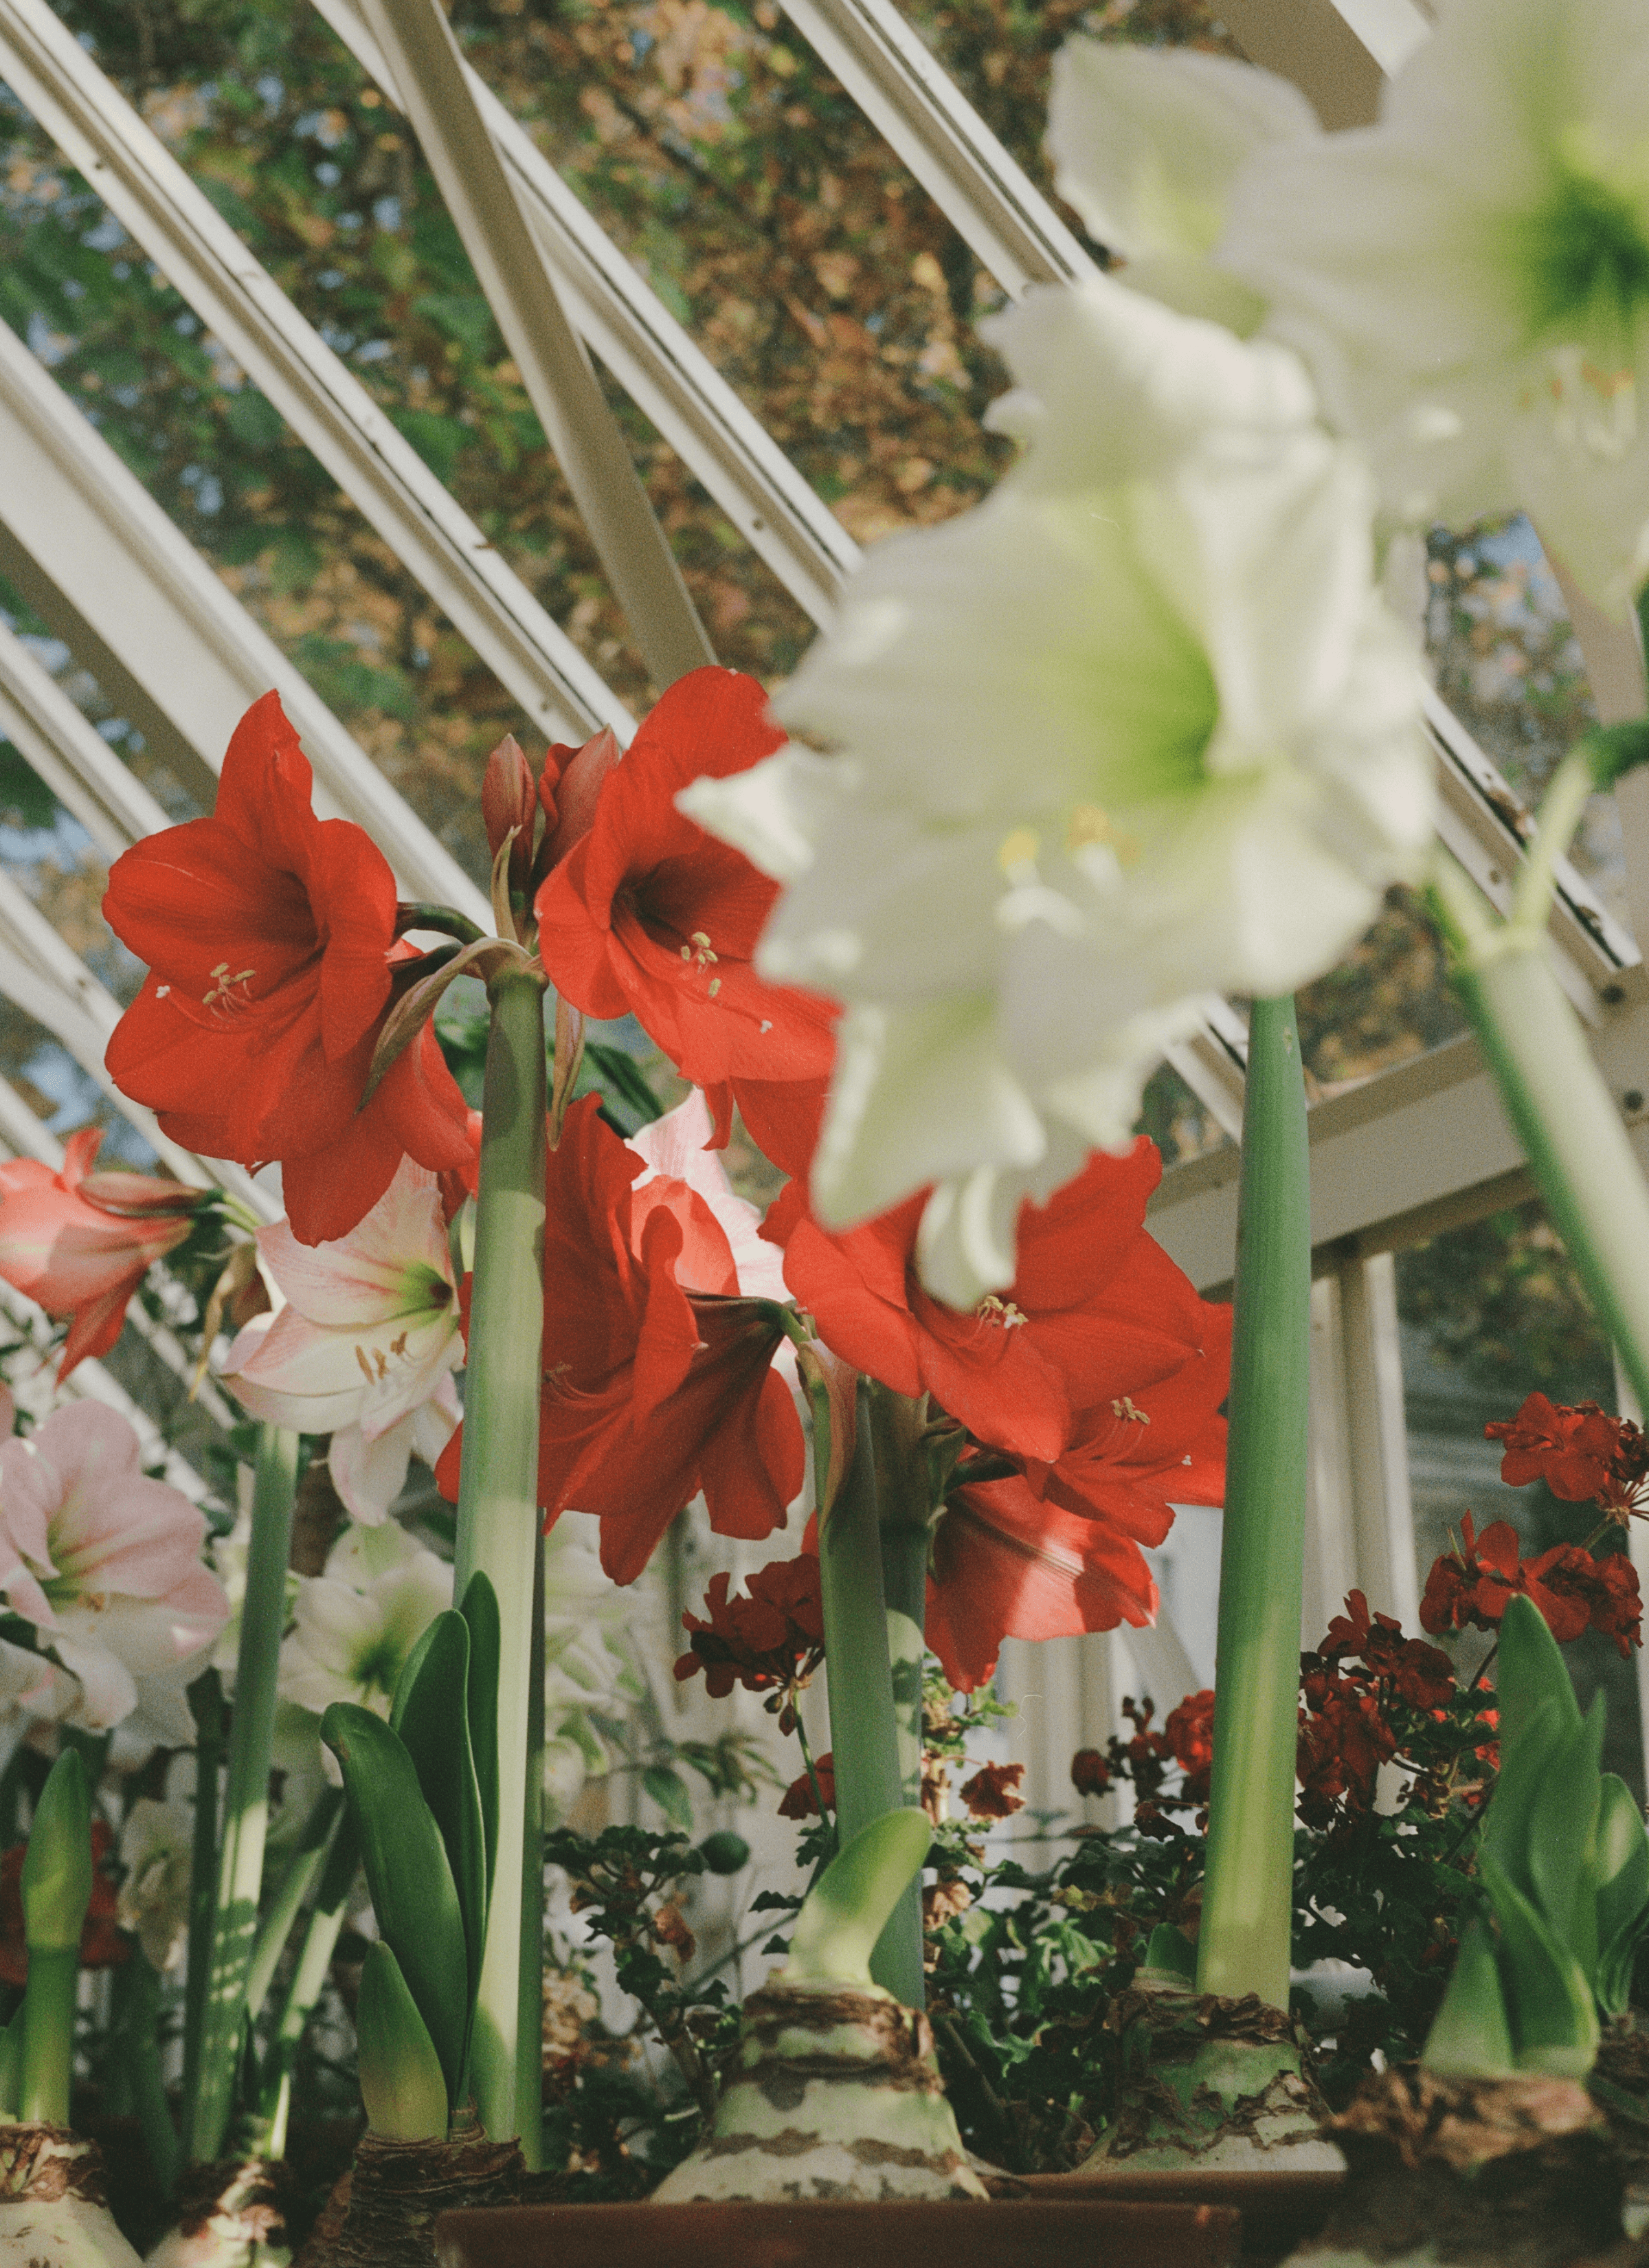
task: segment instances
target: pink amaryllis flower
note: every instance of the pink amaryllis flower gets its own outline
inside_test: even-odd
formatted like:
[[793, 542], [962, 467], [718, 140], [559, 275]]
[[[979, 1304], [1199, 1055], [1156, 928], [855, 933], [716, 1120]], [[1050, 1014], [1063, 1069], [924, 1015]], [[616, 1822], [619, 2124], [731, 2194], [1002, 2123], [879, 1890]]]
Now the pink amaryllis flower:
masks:
[[93, 1731], [117, 1725], [138, 1705], [140, 1683], [179, 1688], [194, 1660], [214, 1641], [229, 1614], [229, 1599], [199, 1557], [207, 1521], [182, 1493], [143, 1474], [137, 1434], [123, 1416], [89, 1400], [59, 1409], [31, 1437], [0, 1443], [0, 1587], [16, 1611], [36, 1624], [40, 1642], [78, 1682], [82, 1692], [67, 1713]]
[[256, 1316], [236, 1336], [225, 1366], [223, 1381], [253, 1416], [305, 1432], [332, 1435], [329, 1460], [334, 1484], [354, 1520], [380, 1522], [403, 1485], [413, 1452], [433, 1465], [459, 1421], [460, 1410], [452, 1375], [462, 1359], [459, 1309], [448, 1242], [445, 1209], [437, 1175], [404, 1157], [388, 1189], [347, 1236], [312, 1246], [299, 1241], [285, 1219], [258, 1232], [261, 1261], [286, 1302], [276, 1314]]
[[126, 1172], [92, 1172], [102, 1130], [89, 1125], [70, 1138], [61, 1169], [28, 1158], [0, 1162], [0, 1277], [56, 1319], [69, 1318], [70, 1328], [58, 1372], [59, 1383], [83, 1360], [107, 1352], [120, 1335], [129, 1302], [150, 1265], [186, 1241], [206, 1195], [171, 1181]]

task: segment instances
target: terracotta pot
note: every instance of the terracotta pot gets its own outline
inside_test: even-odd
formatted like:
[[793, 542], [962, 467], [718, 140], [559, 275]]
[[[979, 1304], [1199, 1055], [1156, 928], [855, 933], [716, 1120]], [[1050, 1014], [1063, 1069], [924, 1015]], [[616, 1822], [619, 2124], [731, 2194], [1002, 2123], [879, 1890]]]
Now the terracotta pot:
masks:
[[944, 2268], [1227, 2268], [1239, 2258], [1240, 2225], [1237, 2212], [1219, 2204], [1030, 2198], [992, 2205], [945, 2201], [640, 2204], [516, 2207], [446, 2213], [436, 2225], [436, 2253], [441, 2268], [923, 2268], [942, 2263]]
[[1301, 2241], [1318, 2234], [1345, 2183], [1345, 2171], [1137, 2171], [1120, 2169], [1103, 2173], [1034, 2176], [1015, 2181], [1027, 2201], [1068, 2199], [1112, 2204], [1146, 2203], [1233, 2208], [1241, 2217], [1241, 2259], [1247, 2268], [1284, 2260]]

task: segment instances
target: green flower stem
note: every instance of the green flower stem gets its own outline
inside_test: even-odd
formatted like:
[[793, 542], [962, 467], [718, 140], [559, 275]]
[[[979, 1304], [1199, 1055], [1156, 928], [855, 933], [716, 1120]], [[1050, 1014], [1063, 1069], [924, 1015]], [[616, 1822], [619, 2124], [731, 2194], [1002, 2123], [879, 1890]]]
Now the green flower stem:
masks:
[[[872, 1409], [868, 1389], [860, 1382], [854, 1456], [835, 1504], [821, 1526], [820, 1557], [839, 1850], [884, 1813], [904, 1808], [905, 1800], [882, 1572]], [[909, 1903], [901, 1903], [879, 1941], [872, 1971], [876, 1980], [908, 2006], [922, 2007], [924, 1988], [918, 1906], [913, 1929]]]
[[537, 1480], [539, 1397], [541, 1380], [546, 1107], [543, 992], [538, 979], [513, 968], [493, 980], [465, 1395], [466, 1410], [456, 1542], [455, 1597], [463, 1598], [472, 1573], [486, 1572], [497, 1592], [501, 1618], [497, 1721], [499, 1811], [497, 1852], [471, 2048], [471, 2072], [478, 2117], [488, 2135], [501, 2141], [533, 2131], [538, 2088], [523, 2101], [519, 2057], [522, 1929], [535, 1557], [541, 1557]]
[[186, 2145], [191, 2163], [211, 2163], [223, 2153], [234, 2097], [256, 1932], [268, 1816], [268, 1796], [299, 1444], [297, 1433], [266, 1424], [259, 1427], [245, 1595], [242, 1608], [208, 1977], [195, 2090], [186, 2107]]
[[321, 1793], [306, 1822], [298, 1846], [260, 1928], [247, 1982], [246, 2000], [249, 2015], [255, 2021], [262, 2008], [277, 1965], [305, 1900], [321, 1870], [343, 1802], [342, 1790], [328, 1787]]
[[1553, 970], [1543, 941], [1521, 942], [1508, 930], [1456, 963], [1454, 984], [1496, 1080], [1501, 1100], [1528, 1157], [1546, 1207], [1642, 1405], [1649, 1408], [1649, 1191], [1612, 1097]]
[[1529, 930], [1532, 940], [1543, 933], [1555, 892], [1557, 860], [1565, 852], [1597, 784], [1588, 744], [1584, 740], [1568, 753], [1552, 777], [1542, 800], [1536, 829], [1514, 880], [1511, 907], [1511, 927]]
[[298, 2048], [326, 1983], [350, 1894], [358, 1871], [360, 1853], [347, 1815], [340, 1822], [328, 1856], [301, 1949], [264, 2067], [260, 2107], [260, 2119], [263, 2131], [256, 2154], [271, 2160], [284, 2157], [292, 2073]]
[[[931, 1540], [931, 1484], [924, 1439], [927, 1400], [901, 1395], [868, 1381], [887, 1627], [903, 1800], [907, 1808], [921, 1808], [924, 1733], [923, 1685], [927, 1579]], [[923, 1925], [921, 1870], [917, 1868], [895, 1907], [894, 1928], [907, 1946], [913, 1939], [920, 1954]], [[924, 2003], [924, 1973], [918, 1960], [917, 2007]]]
[[185, 1994], [183, 2102], [192, 2104], [197, 2092], [202, 2036], [211, 1963], [216, 1887], [219, 1777], [226, 1744], [227, 1716], [219, 1671], [210, 1667], [188, 1687], [188, 1697], [195, 1728], [195, 1773]]
[[535, 1556], [531, 1661], [526, 1701], [527, 1734], [524, 1801], [517, 2057], [517, 2098], [522, 2122], [519, 2137], [524, 2161], [530, 2172], [542, 2168], [542, 2030], [544, 1827], [543, 1764], [545, 1727], [544, 1557], [541, 1544]]
[[181, 2153], [165, 2083], [158, 2036], [162, 1999], [162, 1980], [139, 1947], [114, 1973], [114, 2011], [109, 2042], [108, 2071], [120, 2075], [139, 2126], [158, 2188], [170, 2194], [181, 2167]]
[[29, 1950], [26, 1992], [22, 2008], [23, 2033], [19, 2116], [24, 2124], [39, 2123], [65, 2127], [69, 2124], [75, 2032], [78, 1948], [63, 1950]]
[[1198, 1992], [1239, 1997], [1252, 1993], [1271, 2007], [1286, 2009], [1289, 1992], [1297, 1721], [1307, 1474], [1311, 1262], [1306, 1106], [1293, 1003], [1287, 998], [1256, 1000], [1252, 1006], [1242, 1143], [1226, 1498], [1220, 1571], [1211, 1798], [1197, 1974]]

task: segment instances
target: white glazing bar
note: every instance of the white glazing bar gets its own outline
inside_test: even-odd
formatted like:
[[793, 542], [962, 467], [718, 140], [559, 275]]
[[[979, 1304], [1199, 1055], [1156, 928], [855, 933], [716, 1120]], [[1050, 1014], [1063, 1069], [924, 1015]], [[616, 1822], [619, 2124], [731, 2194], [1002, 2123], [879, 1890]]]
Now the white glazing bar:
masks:
[[432, 173], [649, 674], [659, 689], [717, 658], [582, 344], [571, 325], [467, 83], [457, 42], [438, 0], [363, 0], [365, 17], [398, 84], [408, 119]]
[[[530, 138], [527, 132], [467, 63], [465, 79], [501, 158], [571, 321], [595, 354], [813, 620], [821, 625], [829, 619], [843, 580], [858, 561], [858, 546]], [[354, 0], [315, 0], [316, 7], [385, 97], [396, 109], [405, 109], [388, 65]]]
[[1397, 1616], [1410, 1635], [1417, 1634], [1419, 1601], [1394, 1258], [1386, 1253], [1351, 1257], [1338, 1273], [1336, 1286], [1346, 1418], [1346, 1451], [1357, 1580], [1375, 1608]]
[[1017, 300], [1034, 284], [1074, 280], [1094, 272], [1094, 263], [1079, 241], [966, 99], [891, 0], [781, 0], [787, 15], [1008, 295]]
[[315, 770], [318, 809], [351, 818], [372, 834], [413, 898], [449, 903], [490, 930], [488, 900], [291, 665], [8, 326], [0, 325], [0, 569], [25, 594], [132, 716], [168, 762], [177, 751], [186, 783], [208, 802], [232, 733], [247, 707], [271, 688], [277, 688]]
[[1345, 1411], [1345, 1382], [1337, 1286], [1332, 1278], [1319, 1278], [1311, 1285], [1310, 1402], [1307, 1504], [1300, 1639], [1302, 1649], [1316, 1647], [1348, 1592], [1358, 1580]]
[[0, 621], [0, 727], [58, 801], [82, 826], [109, 860], [136, 840], [169, 824], [164, 810], [20, 638]]
[[578, 647], [564, 635], [335, 353], [307, 321], [43, 0], [0, 0], [0, 74], [124, 226], [243, 368], [467, 641], [548, 738], [581, 740], [607, 723], [625, 740], [634, 723]]

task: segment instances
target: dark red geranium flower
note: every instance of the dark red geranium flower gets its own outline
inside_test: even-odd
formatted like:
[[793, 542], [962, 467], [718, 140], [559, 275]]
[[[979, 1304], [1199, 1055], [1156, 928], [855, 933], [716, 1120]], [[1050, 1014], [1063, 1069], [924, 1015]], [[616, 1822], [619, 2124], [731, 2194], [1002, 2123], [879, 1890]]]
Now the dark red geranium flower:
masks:
[[404, 1153], [436, 1172], [463, 1167], [468, 1153], [467, 1109], [427, 1029], [361, 1108], [368, 1068], [391, 995], [397, 897], [391, 868], [364, 830], [345, 820], [319, 821], [311, 808], [312, 771], [274, 692], [256, 702], [236, 729], [223, 766], [214, 815], [146, 837], [115, 861], [103, 909], [111, 928], [151, 971], [110, 1040], [106, 1062], [122, 1091], [156, 1109], [166, 1134], [202, 1153], [252, 1166], [279, 1160], [289, 1219], [298, 1240], [311, 1244], [345, 1236], [388, 1187]]
[[1522, 1592], [1533, 1599], [1560, 1643], [1567, 1643], [1588, 1627], [1596, 1627], [1612, 1638], [1623, 1654], [1641, 1639], [1638, 1628], [1641, 1612], [1636, 1573], [1628, 1557], [1616, 1551], [1596, 1559], [1580, 1544], [1560, 1544], [1531, 1560], [1520, 1560], [1518, 1535], [1507, 1522], [1498, 1522], [1476, 1539], [1469, 1513], [1462, 1517], [1462, 1550], [1439, 1557], [1429, 1575], [1419, 1613], [1423, 1627], [1435, 1633], [1473, 1626], [1490, 1631], [1497, 1630], [1509, 1598]]
[[[635, 1580], [676, 1513], [703, 1488], [715, 1532], [759, 1541], [782, 1524], [805, 1471], [803, 1440], [790, 1390], [771, 1364], [784, 1335], [774, 1302], [740, 1296], [732, 1248], [707, 1202], [684, 1182], [659, 1173], [636, 1189], [645, 1163], [601, 1122], [597, 1095], [574, 1103], [547, 1167], [543, 1384], [540, 1409], [540, 1499], [549, 1522], [570, 1507], [600, 1516], [602, 1565], [616, 1582]], [[462, 1427], [437, 1467], [440, 1486], [456, 1498]]]
[[1319, 1659], [1331, 1663], [1351, 1658], [1361, 1660], [1370, 1675], [1384, 1683], [1397, 1697], [1417, 1708], [1430, 1710], [1446, 1706], [1454, 1693], [1454, 1675], [1447, 1656], [1439, 1649], [1403, 1636], [1399, 1620], [1383, 1614], [1371, 1614], [1365, 1593], [1357, 1589], [1347, 1594], [1345, 1615], [1333, 1618], [1319, 1652]]
[[[554, 983], [581, 1012], [602, 1019], [632, 1013], [686, 1078], [704, 1090], [716, 1114], [718, 1141], [725, 1142], [733, 1101], [745, 1106], [744, 1084], [826, 1080], [832, 1065], [836, 1004], [759, 979], [751, 960], [779, 887], [675, 808], [675, 796], [696, 777], [740, 772], [777, 749], [784, 737], [768, 715], [764, 691], [752, 678], [710, 666], [678, 680], [642, 724], [628, 752], [599, 779], [593, 817], [537, 892], [540, 953]], [[763, 1097], [754, 1096], [746, 1115], [762, 1119]]]
[[718, 1699], [730, 1694], [735, 1683], [752, 1691], [790, 1690], [809, 1680], [823, 1658], [823, 1624], [819, 1559], [806, 1551], [794, 1559], [768, 1564], [747, 1577], [747, 1598], [729, 1597], [731, 1578], [723, 1572], [712, 1576], [705, 1598], [709, 1621], [686, 1612], [681, 1619], [692, 1639], [688, 1649], [676, 1660], [674, 1675], [681, 1682], [703, 1671], [709, 1695]]
[[1023, 1764], [986, 1764], [964, 1783], [959, 1792], [961, 1801], [974, 1818], [996, 1820], [1008, 1817], [1024, 1807], [1026, 1799], [1019, 1791], [1026, 1771]]
[[1161, 1175], [1155, 1145], [1142, 1138], [1124, 1159], [1095, 1152], [1081, 1173], [1042, 1205], [1026, 1203], [1019, 1215], [1017, 1276], [1011, 1288], [967, 1314], [949, 1307], [924, 1290], [916, 1270], [917, 1233], [928, 1194], [924, 1189], [887, 1213], [839, 1235], [822, 1229], [807, 1209], [805, 1175], [791, 1182], [770, 1209], [762, 1233], [784, 1248], [785, 1281], [832, 1351], [903, 1395], [928, 1393], [980, 1441], [1049, 1466], [1095, 1428], [1086, 1421], [1097, 1411], [1108, 1427], [1125, 1405], [1137, 1410], [1142, 1433], [1155, 1421], [1147, 1390], [1176, 1380], [1189, 1367], [1209, 1373], [1211, 1412], [1224, 1398], [1228, 1311], [1210, 1308], [1143, 1226], [1145, 1203]]
[[1185, 1697], [1167, 1716], [1163, 1729], [1168, 1748], [1185, 1775], [1180, 1800], [1204, 1805], [1209, 1799], [1213, 1748], [1214, 1691], [1205, 1688]]
[[1380, 1765], [1396, 1755], [1397, 1738], [1382, 1714], [1380, 1694], [1325, 1668], [1308, 1672], [1304, 1679], [1297, 1754], [1299, 1815], [1309, 1825], [1329, 1826], [1338, 1806], [1361, 1814], [1373, 1804]]
[[[118, 1893], [108, 1870], [114, 1839], [107, 1823], [96, 1816], [90, 1826], [93, 1869], [92, 1886], [79, 1948], [79, 1963], [84, 1969], [111, 1968], [122, 1964], [129, 1956], [135, 1941], [115, 1925]], [[20, 1988], [26, 1983], [27, 1956], [20, 1879], [27, 1845], [24, 1842], [0, 1854], [0, 1983]]]
[[1158, 1588], [1137, 1544], [1097, 1520], [1077, 1517], [1036, 1499], [1025, 1480], [1017, 1476], [962, 1487], [951, 1496], [936, 1533], [928, 1591], [927, 1641], [953, 1688], [968, 1692], [990, 1679], [1004, 1638], [1043, 1638], [1150, 1623], [1157, 1611]]
[[1520, 1487], [1541, 1478], [1557, 1497], [1567, 1501], [1586, 1501], [1600, 1498], [1608, 1487], [1620, 1445], [1619, 1423], [1592, 1403], [1572, 1407], [1554, 1404], [1539, 1392], [1529, 1394], [1513, 1421], [1492, 1421], [1484, 1427], [1485, 1436], [1505, 1443], [1501, 1477], [1507, 1485]]
[[1109, 1768], [1102, 1753], [1095, 1749], [1088, 1748], [1076, 1751], [1071, 1759], [1071, 1784], [1078, 1793], [1085, 1796], [1100, 1797], [1108, 1790], [1111, 1776]]
[[[787, 1788], [778, 1806], [779, 1815], [799, 1820], [819, 1815], [820, 1808], [809, 1775], [805, 1770]], [[836, 1808], [833, 1751], [826, 1751], [815, 1758], [813, 1771], [825, 1807], [833, 1813]]]

